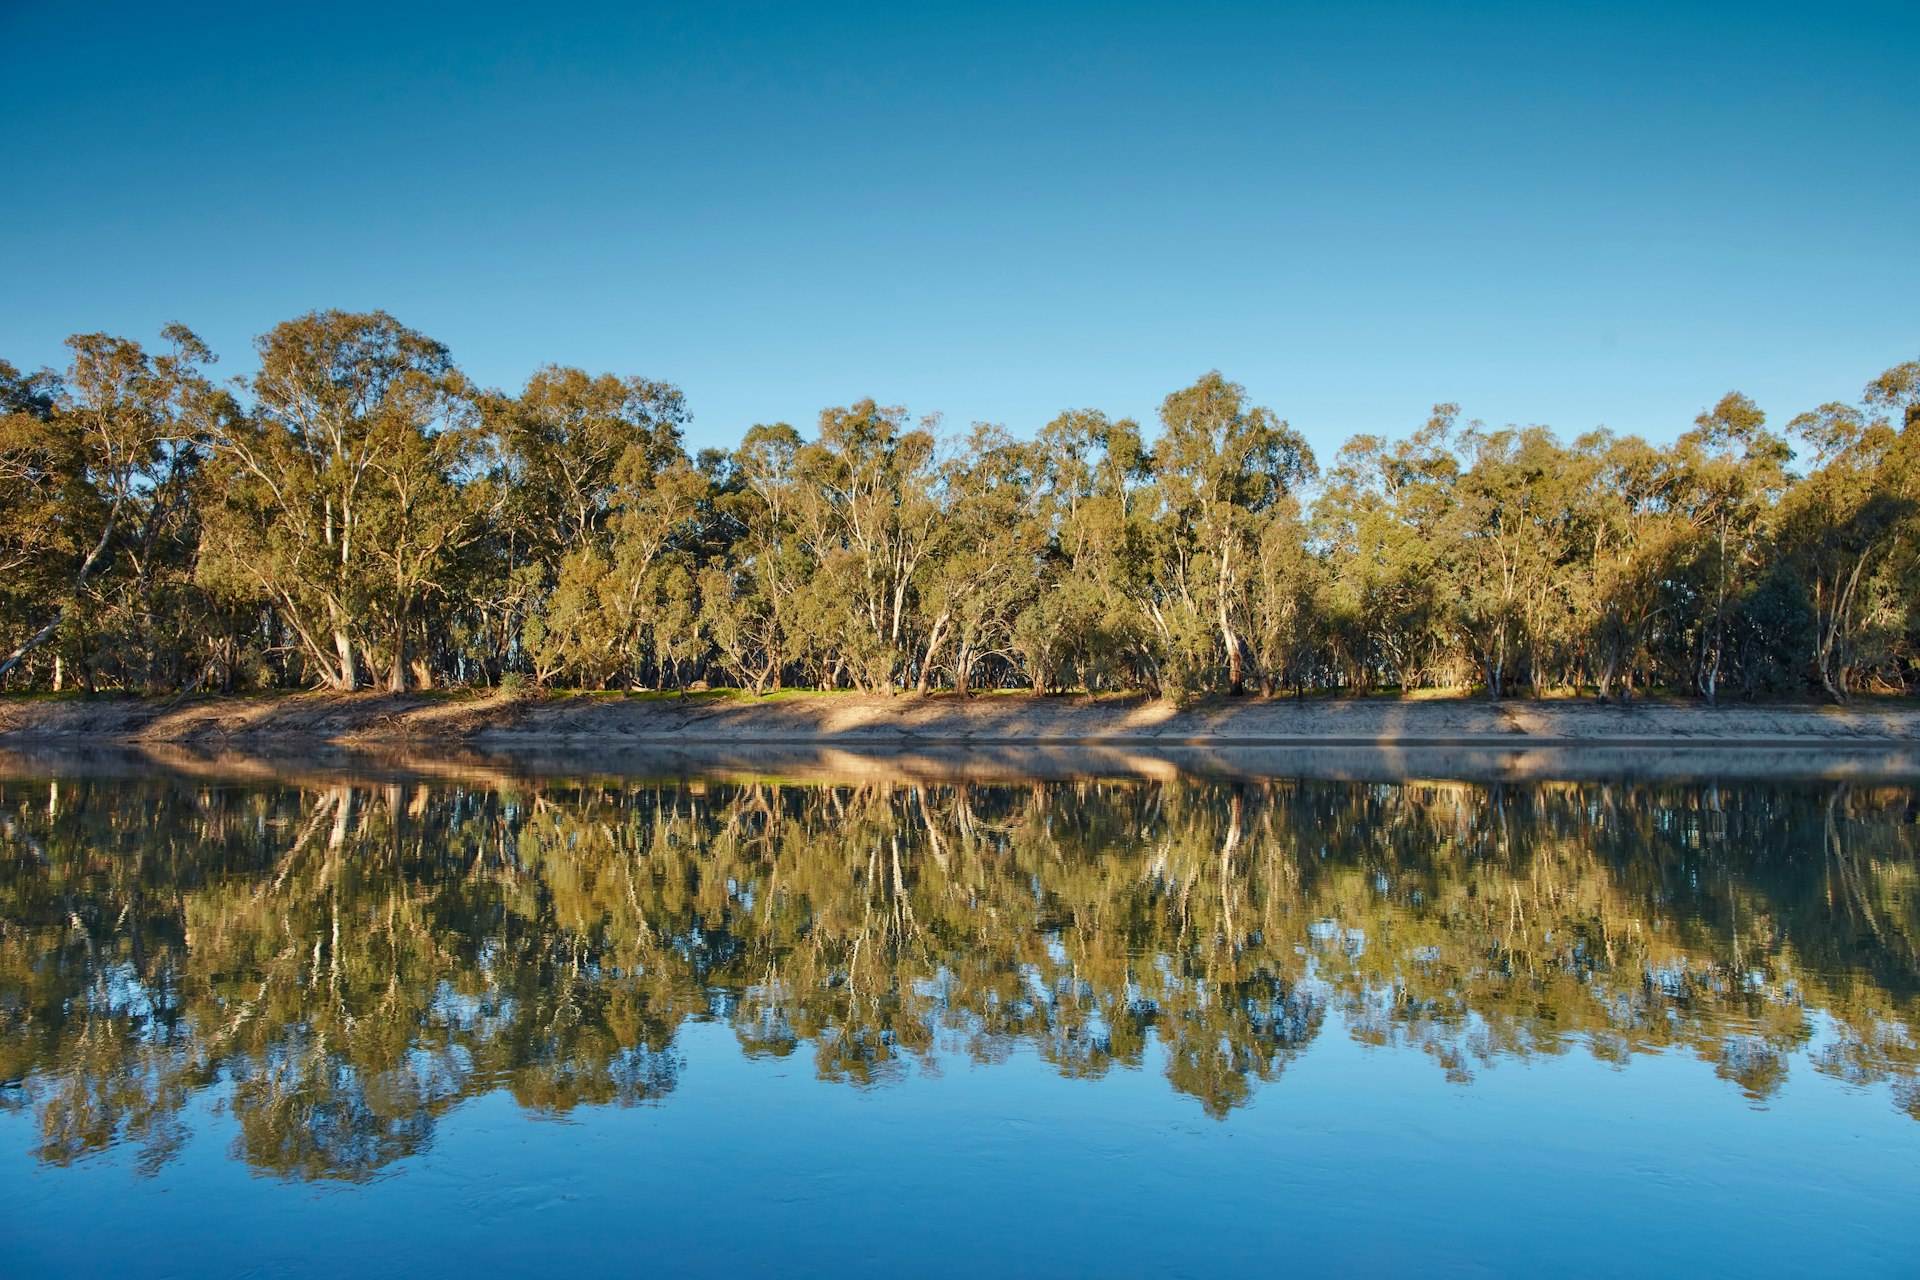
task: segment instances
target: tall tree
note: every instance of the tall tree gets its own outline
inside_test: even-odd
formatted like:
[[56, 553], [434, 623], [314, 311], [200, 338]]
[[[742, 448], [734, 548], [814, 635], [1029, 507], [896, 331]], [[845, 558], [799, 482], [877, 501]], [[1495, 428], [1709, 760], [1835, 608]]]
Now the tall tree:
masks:
[[71, 361], [64, 377], [29, 383], [12, 373], [7, 397], [20, 407], [9, 414], [10, 478], [27, 486], [22, 496], [50, 523], [37, 537], [44, 621], [0, 665], [0, 676], [63, 628], [117, 628], [112, 640], [135, 685], [153, 685], [160, 663], [156, 600], [163, 548], [176, 535], [205, 434], [230, 414], [230, 401], [214, 389], [201, 370], [213, 356], [189, 329], [172, 324], [162, 331], [166, 348], [156, 357], [133, 340], [95, 333], [69, 338]]
[[1726, 651], [1726, 633], [1730, 610], [1760, 561], [1767, 514], [1784, 486], [1791, 451], [1783, 438], [1765, 429], [1765, 415], [1749, 397], [1730, 391], [1711, 409], [1701, 413], [1675, 446], [1682, 467], [1682, 501], [1693, 526], [1695, 543], [1693, 563], [1696, 599], [1695, 685], [1711, 704], [1717, 698]]
[[1073, 410], [1059, 416], [1040, 431], [1033, 454], [1037, 540], [1046, 546], [1041, 588], [1014, 619], [1014, 646], [1036, 693], [1057, 687], [1069, 673], [1088, 689], [1155, 686], [1159, 672], [1158, 641], [1150, 627], [1153, 575], [1151, 514], [1143, 492], [1152, 476], [1152, 463], [1135, 420], [1114, 420], [1096, 410]]
[[937, 419], [910, 426], [905, 410], [865, 400], [821, 412], [818, 438], [798, 451], [794, 465], [803, 482], [796, 523], [816, 565], [809, 596], [814, 618], [841, 646], [845, 669], [860, 687], [891, 692], [912, 663], [914, 590], [940, 525], [941, 511], [933, 491]]
[[716, 490], [716, 507], [734, 534], [726, 555], [709, 564], [702, 574], [701, 602], [705, 623], [727, 667], [758, 695], [782, 683], [784, 671], [808, 648], [808, 639], [797, 625], [798, 599], [806, 590], [813, 566], [794, 526], [799, 482], [794, 469], [802, 443], [799, 434], [786, 423], [752, 426], [732, 460], [728, 484]]
[[[503, 636], [517, 638], [531, 657], [536, 675], [544, 681], [570, 666], [606, 667], [623, 644], [616, 634], [628, 628], [617, 622], [602, 640], [587, 637], [605, 631], [596, 584], [612, 565], [616, 526], [624, 513], [647, 501], [660, 475], [688, 466], [680, 431], [690, 419], [680, 390], [667, 383], [609, 374], [593, 375], [572, 367], [548, 366], [536, 371], [518, 397], [488, 396], [482, 404], [504, 459], [507, 499], [502, 609], [519, 624], [502, 628]], [[617, 593], [606, 602], [623, 611]], [[555, 597], [564, 578], [567, 590]]]
[[1180, 665], [1182, 686], [1203, 686], [1206, 659], [1195, 650], [1202, 622], [1217, 635], [1229, 692], [1241, 693], [1253, 654], [1250, 645], [1251, 566], [1258, 553], [1261, 523], [1289, 494], [1317, 473], [1313, 456], [1304, 439], [1268, 409], [1247, 404], [1245, 389], [1214, 371], [1164, 399], [1160, 412], [1162, 432], [1152, 451], [1161, 507], [1163, 576], [1155, 613], [1171, 647], [1186, 655]]
[[940, 664], [949, 668], [956, 691], [967, 693], [979, 663], [990, 655], [1010, 656], [1017, 615], [1038, 589], [1043, 532], [1033, 513], [1032, 448], [1012, 438], [1003, 428], [978, 423], [957, 454], [943, 463], [937, 489], [944, 507], [928, 572], [919, 594], [925, 634], [917, 681], [918, 692], [925, 694]]
[[1920, 495], [1920, 417], [1886, 389], [1900, 385], [1898, 368], [1868, 386], [1867, 404], [1900, 412], [1901, 420], [1834, 401], [1795, 418], [1790, 427], [1812, 446], [1816, 468], [1786, 496], [1782, 514], [1786, 539], [1810, 591], [1817, 619], [1813, 663], [1821, 688], [1836, 701], [1848, 701], [1852, 674], [1859, 661], [1862, 633], [1874, 612], [1891, 613], [1884, 604], [1877, 611], [1870, 602], [1876, 587], [1892, 587], [1876, 580], [1902, 540], [1912, 540]]
[[1327, 655], [1348, 685], [1365, 689], [1381, 678], [1406, 687], [1448, 679], [1446, 654], [1453, 651], [1440, 562], [1448, 544], [1440, 526], [1454, 504], [1453, 490], [1462, 468], [1452, 446], [1459, 408], [1450, 403], [1435, 405], [1426, 423], [1408, 438], [1394, 442], [1363, 434], [1345, 444], [1313, 508], [1313, 534], [1326, 562], [1328, 582], [1317, 603], [1331, 652]]
[[414, 612], [452, 562], [455, 549], [478, 528], [480, 515], [462, 486], [476, 443], [468, 386], [445, 347], [380, 312], [319, 311], [282, 323], [256, 341], [260, 368], [251, 381], [255, 412], [214, 434], [223, 499], [210, 513], [211, 553], [202, 559], [207, 573], [254, 589], [273, 602], [309, 667], [325, 686], [339, 691], [357, 688], [370, 659], [386, 656], [389, 689], [406, 687], [408, 628]]
[[1453, 502], [1440, 528], [1461, 630], [1483, 673], [1489, 698], [1497, 700], [1506, 692], [1515, 660], [1524, 659], [1535, 687], [1543, 633], [1542, 621], [1555, 590], [1564, 542], [1566, 509], [1554, 483], [1562, 461], [1558, 444], [1544, 428], [1487, 430], [1474, 426], [1462, 440], [1469, 464], [1452, 488]]

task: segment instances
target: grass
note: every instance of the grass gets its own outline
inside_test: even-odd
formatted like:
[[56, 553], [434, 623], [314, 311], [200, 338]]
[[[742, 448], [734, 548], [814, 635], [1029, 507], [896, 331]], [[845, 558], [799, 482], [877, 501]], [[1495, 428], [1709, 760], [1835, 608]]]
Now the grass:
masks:
[[[756, 695], [749, 688], [721, 687], [695, 691], [661, 690], [541, 688], [529, 682], [516, 695], [530, 701], [603, 700], [674, 703], [689, 702], [760, 704], [871, 696], [854, 689], [783, 688]], [[243, 690], [226, 694], [202, 689], [189, 695], [165, 693], [146, 695], [124, 689], [0, 691], [0, 701], [16, 704], [78, 704], [123, 702], [198, 703], [221, 700], [255, 702], [289, 700], [326, 692], [322, 690]], [[1306, 691], [1304, 702], [1486, 702], [1485, 687], [1403, 689], [1387, 687], [1363, 691], [1318, 689]], [[975, 690], [964, 696], [951, 689], [937, 689], [924, 696], [924, 701], [978, 703], [984, 700], [1072, 700], [1093, 703], [1127, 703], [1151, 698], [1141, 692], [1069, 690], [1037, 695], [1028, 687]], [[381, 689], [361, 689], [357, 695], [371, 699], [397, 696], [417, 701], [444, 703], [489, 701], [502, 695], [502, 689], [483, 685], [444, 687], [392, 695]], [[1732, 694], [1721, 698], [1721, 707], [1833, 707], [1820, 694], [1803, 694], [1761, 697], [1749, 703]], [[1282, 690], [1265, 700], [1252, 691], [1237, 698], [1220, 692], [1197, 696], [1182, 704], [1191, 707], [1217, 707], [1266, 702], [1280, 704], [1298, 701], [1292, 692]], [[1635, 692], [1631, 705], [1706, 706], [1705, 699], [1685, 691], [1645, 687]], [[1900, 709], [1920, 705], [1920, 694], [1856, 692], [1848, 707]], [[1518, 703], [1595, 702], [1594, 691], [1554, 689], [1538, 699], [1521, 690], [1510, 691], [1501, 701]], [[910, 689], [897, 691], [895, 697], [907, 702], [921, 698]]]
[[102, 690], [91, 692], [81, 689], [59, 691], [33, 690], [18, 692], [8, 692], [3, 696], [10, 702], [44, 702], [57, 703], [131, 699], [140, 696], [123, 690]]

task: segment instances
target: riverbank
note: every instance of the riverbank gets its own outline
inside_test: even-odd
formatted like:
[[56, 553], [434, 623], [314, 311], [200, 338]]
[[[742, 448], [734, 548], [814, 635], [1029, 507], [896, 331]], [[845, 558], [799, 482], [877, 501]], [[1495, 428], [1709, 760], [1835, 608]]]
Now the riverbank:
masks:
[[1723, 705], [1648, 701], [1625, 707], [1573, 700], [1398, 699], [1223, 700], [1186, 708], [1135, 697], [882, 697], [829, 693], [755, 699], [725, 694], [679, 697], [312, 694], [186, 700], [0, 698], [0, 744], [220, 744], [243, 749], [292, 745], [463, 744], [483, 748], [785, 743], [833, 743], [872, 748], [896, 744], [1102, 744], [1158, 746], [1662, 745], [1910, 744], [1920, 739], [1920, 705], [1879, 701], [1844, 708], [1803, 704]]

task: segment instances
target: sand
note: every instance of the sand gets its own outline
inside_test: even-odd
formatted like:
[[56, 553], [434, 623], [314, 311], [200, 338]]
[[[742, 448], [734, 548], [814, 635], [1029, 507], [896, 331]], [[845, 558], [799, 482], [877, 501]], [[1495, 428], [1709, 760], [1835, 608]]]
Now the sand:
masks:
[[1920, 740], [1920, 705], [1880, 702], [1843, 708], [1805, 704], [1732, 704], [1713, 707], [1691, 702], [1642, 702], [1628, 707], [1570, 700], [1398, 699], [1224, 700], [1184, 709], [1146, 698], [990, 696], [972, 698], [806, 694], [758, 700], [724, 695], [678, 698], [566, 695], [544, 697], [299, 694], [170, 702], [133, 699], [0, 698], [0, 744], [222, 744], [235, 747], [456, 743], [479, 747], [834, 743], [867, 748], [916, 744], [1102, 744], [1152, 747], [1458, 745], [1506, 746], [1559, 744], [1656, 745], [1912, 744]]
[[1239, 700], [1183, 709], [1139, 698], [990, 696], [971, 699], [803, 695], [757, 700], [721, 696], [659, 699], [585, 695], [536, 698], [304, 694], [169, 702], [131, 699], [0, 699], [0, 777], [105, 776], [163, 770], [200, 776], [331, 785], [441, 779], [504, 786], [589, 776], [807, 779], [922, 784], [1100, 777], [1495, 781], [1632, 779], [1702, 781], [1818, 779], [1920, 783], [1920, 706], [1885, 702], [1851, 707], [1643, 702], [1627, 708], [1590, 702], [1377, 698], [1296, 702]]

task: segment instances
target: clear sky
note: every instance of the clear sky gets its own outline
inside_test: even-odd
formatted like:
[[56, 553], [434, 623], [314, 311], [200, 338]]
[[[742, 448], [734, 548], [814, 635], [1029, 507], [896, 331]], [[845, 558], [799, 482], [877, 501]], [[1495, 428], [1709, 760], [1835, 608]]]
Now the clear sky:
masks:
[[1162, 395], [1216, 366], [1303, 430], [1324, 457], [1354, 431], [1404, 433], [1438, 400], [1458, 400], [1468, 418], [1671, 436], [1728, 388], [1747, 390], [1780, 421], [1920, 352], [1920, 4], [1597, 4], [573, 5], [94, 5], [0, 0], [0, 108], [13, 176], [0, 203], [0, 355], [26, 366], [59, 362], [66, 333], [100, 329], [148, 339], [169, 319], [187, 322], [243, 373], [254, 333], [314, 307], [382, 308], [446, 343], [480, 383], [512, 388], [545, 361], [670, 379], [689, 395], [692, 445], [731, 443], [756, 420], [812, 425], [820, 407], [865, 396], [1027, 433], [1067, 406], [1149, 417]]

